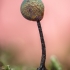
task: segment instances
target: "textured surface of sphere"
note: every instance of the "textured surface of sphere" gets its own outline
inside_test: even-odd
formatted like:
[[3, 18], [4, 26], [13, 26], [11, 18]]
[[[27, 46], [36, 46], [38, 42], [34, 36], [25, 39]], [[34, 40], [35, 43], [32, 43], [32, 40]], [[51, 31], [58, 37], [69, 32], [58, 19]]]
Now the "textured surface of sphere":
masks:
[[42, 20], [44, 13], [44, 6], [41, 0], [24, 0], [21, 5], [20, 9], [21, 13], [26, 19], [34, 21], [38, 21]]

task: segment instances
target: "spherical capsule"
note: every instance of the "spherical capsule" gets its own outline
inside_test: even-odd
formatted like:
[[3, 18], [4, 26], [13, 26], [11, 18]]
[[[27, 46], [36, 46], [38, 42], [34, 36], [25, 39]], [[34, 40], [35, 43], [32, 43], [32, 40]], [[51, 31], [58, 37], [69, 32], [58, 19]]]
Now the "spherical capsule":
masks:
[[41, 0], [24, 0], [21, 5], [20, 9], [21, 13], [26, 19], [34, 21], [38, 21], [42, 20], [44, 13], [44, 6]]

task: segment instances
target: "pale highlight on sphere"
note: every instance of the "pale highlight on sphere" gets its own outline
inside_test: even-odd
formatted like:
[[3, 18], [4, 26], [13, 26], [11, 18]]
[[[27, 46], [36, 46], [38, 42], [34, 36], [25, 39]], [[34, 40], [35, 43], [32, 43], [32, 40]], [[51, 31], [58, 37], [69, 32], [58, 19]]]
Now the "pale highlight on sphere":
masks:
[[42, 20], [44, 13], [44, 6], [41, 0], [24, 0], [21, 5], [20, 9], [21, 13], [26, 19], [34, 21], [38, 21]]

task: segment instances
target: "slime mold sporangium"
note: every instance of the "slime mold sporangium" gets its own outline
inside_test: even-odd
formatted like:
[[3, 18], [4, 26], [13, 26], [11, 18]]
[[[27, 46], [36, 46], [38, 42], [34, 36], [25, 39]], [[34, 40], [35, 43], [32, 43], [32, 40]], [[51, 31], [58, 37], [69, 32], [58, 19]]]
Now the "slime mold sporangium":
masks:
[[24, 0], [21, 5], [20, 9], [21, 13], [25, 19], [26, 18], [28, 20], [32, 21], [36, 21], [37, 23], [38, 28], [41, 42], [42, 48], [42, 54], [40, 66], [40, 67], [36, 69], [38, 70], [47, 70], [45, 66], [46, 56], [46, 48], [45, 50], [46, 46], [45, 48], [45, 43], [43, 35], [42, 28], [40, 22], [42, 19], [44, 15], [44, 6], [42, 1], [40, 0]]
[[34, 21], [40, 20], [38, 21], [42, 20], [44, 13], [44, 6], [41, 0], [24, 0], [21, 5], [21, 8], [20, 9], [22, 14], [26, 19]]

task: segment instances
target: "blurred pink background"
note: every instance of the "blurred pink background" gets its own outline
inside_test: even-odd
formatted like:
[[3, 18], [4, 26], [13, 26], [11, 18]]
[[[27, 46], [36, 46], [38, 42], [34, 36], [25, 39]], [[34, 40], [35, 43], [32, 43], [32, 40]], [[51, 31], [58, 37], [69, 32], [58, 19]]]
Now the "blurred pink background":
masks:
[[[17, 51], [18, 56], [17, 56], [19, 61], [22, 62], [30, 64], [30, 63], [35, 65], [39, 65], [41, 54], [41, 46], [39, 34], [37, 26], [37, 24], [38, 23], [27, 20], [21, 15], [20, 10], [20, 6], [23, 0], [0, 0], [0, 43], [2, 46], [3, 47], [4, 45], [5, 50], [8, 46], [9, 47], [15, 48], [18, 52]], [[46, 45], [46, 49], [47, 59], [46, 64], [48, 61], [48, 64], [50, 59], [49, 59], [51, 55], [56, 55], [59, 60], [60, 60], [62, 64], [64, 64], [68, 66], [70, 65], [70, 53], [69, 55], [70, 47], [70, 38], [69, 40], [70, 36], [70, 0], [42, 0], [44, 4], [45, 8], [44, 17], [41, 22], [43, 32], [45, 40]], [[10, 46], [10, 45], [14, 45], [15, 46]]]

